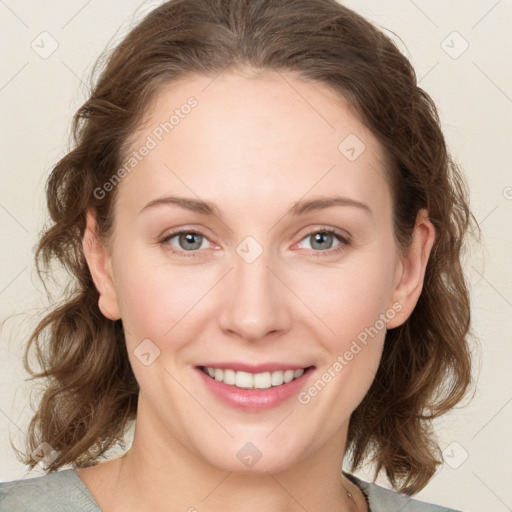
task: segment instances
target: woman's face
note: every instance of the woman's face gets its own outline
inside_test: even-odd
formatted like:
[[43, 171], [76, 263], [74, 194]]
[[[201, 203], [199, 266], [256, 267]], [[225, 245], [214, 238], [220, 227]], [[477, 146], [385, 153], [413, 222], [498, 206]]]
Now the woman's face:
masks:
[[[392, 204], [379, 145], [374, 137], [327, 86], [270, 73], [251, 78], [228, 72], [214, 79], [194, 76], [165, 87], [150, 107], [144, 127], [132, 140], [119, 185], [115, 209], [114, 231], [105, 265], [107, 283], [99, 284], [101, 310], [110, 318], [122, 318], [130, 360], [141, 390], [136, 434], [146, 438], [146, 446], [176, 445], [199, 460], [229, 471], [277, 471], [319, 453], [338, 458], [342, 455], [349, 416], [364, 397], [375, 376], [383, 349], [385, 330], [402, 323], [410, 308], [401, 298], [405, 266], [393, 239]], [[214, 379], [204, 372], [209, 367]]]

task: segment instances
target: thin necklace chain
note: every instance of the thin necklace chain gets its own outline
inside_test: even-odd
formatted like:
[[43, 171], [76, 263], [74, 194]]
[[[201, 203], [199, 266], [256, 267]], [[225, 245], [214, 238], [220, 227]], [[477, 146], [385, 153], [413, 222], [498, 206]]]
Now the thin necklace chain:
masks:
[[359, 512], [359, 508], [355, 499], [351, 492], [349, 491], [348, 490], [343, 483], [343, 474], [342, 477], [342, 482], [341, 480], [342, 485], [346, 492], [348, 497], [352, 500], [355, 505], [357, 512]]
[[[346, 492], [348, 497], [352, 500], [356, 507], [357, 511], [358, 512], [360, 512], [356, 501], [351, 492], [347, 490], [342, 481], [342, 485]], [[127, 454], [124, 454], [121, 458], [121, 463], [118, 470], [117, 478], [119, 479], [119, 475], [124, 462], [124, 456]]]
[[346, 489], [345, 489], [349, 498], [353, 501], [356, 507], [357, 511], [358, 512], [359, 512], [359, 509], [356, 501], [351, 493]]

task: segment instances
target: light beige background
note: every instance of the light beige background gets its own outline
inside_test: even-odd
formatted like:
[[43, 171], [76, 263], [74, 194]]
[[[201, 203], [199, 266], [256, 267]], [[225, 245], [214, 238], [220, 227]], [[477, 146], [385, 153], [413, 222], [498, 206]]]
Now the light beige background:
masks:
[[[478, 391], [472, 403], [438, 422], [439, 440], [448, 461], [417, 498], [470, 512], [485, 511], [503, 512], [512, 510], [511, 459], [512, 379], [510, 369], [512, 358], [512, 277], [509, 266], [512, 259], [512, 84], [511, 53], [512, 0], [386, 0], [351, 0], [344, 3], [402, 39], [389, 33], [413, 62], [420, 84], [436, 101], [452, 154], [465, 170], [470, 186], [474, 212], [482, 227], [485, 247], [474, 252], [466, 266], [472, 287], [474, 326], [483, 350], [477, 362]], [[161, 2], [79, 0], [38, 2], [27, 0], [0, 0], [0, 31], [2, 59], [0, 70], [1, 147], [0, 176], [0, 319], [10, 314], [21, 314], [5, 325], [0, 344], [0, 481], [22, 478], [27, 474], [10, 449], [9, 438], [21, 442], [30, 416], [28, 393], [32, 387], [24, 383], [21, 362], [22, 346], [44, 297], [34, 272], [32, 249], [45, 219], [44, 182], [52, 166], [66, 152], [71, 115], [86, 98], [89, 73], [97, 56], [108, 43], [113, 44], [139, 17]], [[370, 472], [360, 471], [359, 476], [370, 479]], [[52, 44], [59, 47], [48, 57]]]

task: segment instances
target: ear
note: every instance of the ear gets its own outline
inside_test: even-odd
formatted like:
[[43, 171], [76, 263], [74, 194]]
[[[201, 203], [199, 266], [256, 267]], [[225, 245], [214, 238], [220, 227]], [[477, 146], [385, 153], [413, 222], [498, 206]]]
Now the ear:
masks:
[[83, 251], [96, 288], [99, 294], [98, 306], [103, 315], [107, 318], [113, 320], [117, 320], [121, 318], [120, 312], [114, 285], [111, 263], [111, 258], [108, 250], [100, 240], [97, 227], [96, 219], [92, 209], [88, 209], [86, 219], [86, 227], [82, 242]]
[[411, 314], [420, 296], [423, 286], [426, 267], [436, 236], [435, 228], [429, 218], [426, 210], [422, 209], [418, 213], [413, 233], [413, 238], [410, 246], [405, 255], [402, 256], [398, 266], [396, 284], [389, 305], [398, 304], [402, 306], [401, 312], [388, 322], [386, 327], [389, 329], [396, 327], [404, 323]]

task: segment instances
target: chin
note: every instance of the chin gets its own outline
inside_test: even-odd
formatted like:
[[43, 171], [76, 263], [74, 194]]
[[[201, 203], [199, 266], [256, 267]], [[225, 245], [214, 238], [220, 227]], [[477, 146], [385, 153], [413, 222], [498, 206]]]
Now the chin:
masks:
[[235, 439], [231, 439], [228, 441], [213, 443], [218, 445], [218, 450], [211, 451], [211, 449], [201, 450], [196, 454], [208, 464], [224, 471], [248, 475], [262, 475], [266, 473], [277, 473], [288, 469], [298, 462], [296, 458], [297, 453], [302, 453], [299, 448], [287, 449], [280, 448], [264, 439], [253, 441], [247, 441], [241, 442]]

